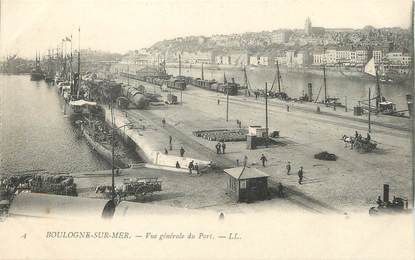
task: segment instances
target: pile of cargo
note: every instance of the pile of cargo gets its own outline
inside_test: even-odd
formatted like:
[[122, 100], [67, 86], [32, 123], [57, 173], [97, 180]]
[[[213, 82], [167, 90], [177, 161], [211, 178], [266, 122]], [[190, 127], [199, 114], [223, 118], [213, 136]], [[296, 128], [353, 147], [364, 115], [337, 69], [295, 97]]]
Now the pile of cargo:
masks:
[[74, 182], [72, 176], [66, 175], [39, 174], [34, 176], [30, 183], [30, 187], [32, 192], [41, 193], [46, 193], [60, 195], [77, 196], [76, 184]]
[[218, 129], [202, 130], [194, 131], [193, 134], [198, 137], [201, 137], [210, 141], [220, 141], [229, 142], [242, 141], [246, 141], [246, 136], [248, 133], [248, 129], [239, 128], [237, 129]]
[[43, 193], [72, 196], [77, 196], [76, 184], [74, 182], [72, 176], [60, 174], [38, 173], [33, 173], [29, 174], [18, 174], [6, 176], [2, 176], [0, 180], [0, 200], [10, 200], [14, 194], [16, 194], [26, 190], [27, 191], [39, 193]]

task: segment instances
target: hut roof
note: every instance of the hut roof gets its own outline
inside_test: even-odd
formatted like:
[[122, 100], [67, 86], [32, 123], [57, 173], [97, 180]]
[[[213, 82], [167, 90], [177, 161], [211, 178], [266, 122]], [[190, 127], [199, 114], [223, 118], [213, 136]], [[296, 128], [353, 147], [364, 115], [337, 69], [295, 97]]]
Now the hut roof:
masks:
[[245, 179], [260, 178], [265, 177], [269, 177], [269, 175], [255, 168], [252, 168], [247, 166], [245, 167], [239, 167], [227, 169], [224, 170], [225, 172], [226, 173], [234, 178], [242, 180]]

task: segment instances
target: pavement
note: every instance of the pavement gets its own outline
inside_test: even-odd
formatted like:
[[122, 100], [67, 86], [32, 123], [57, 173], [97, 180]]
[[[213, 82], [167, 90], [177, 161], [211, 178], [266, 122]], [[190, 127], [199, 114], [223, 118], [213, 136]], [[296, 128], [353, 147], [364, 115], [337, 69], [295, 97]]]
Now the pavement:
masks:
[[[144, 202], [148, 205], [168, 206], [177, 208], [178, 212], [188, 209], [228, 213], [252, 213], [262, 209], [282, 211], [288, 211], [316, 213], [317, 211], [294, 204], [291, 201], [275, 197], [269, 200], [252, 204], [242, 203], [237, 203], [230, 198], [226, 193], [226, 186], [228, 177], [219, 171], [200, 175], [169, 171], [167, 170], [142, 167], [132, 169], [122, 169], [119, 175], [115, 175], [115, 186], [121, 185], [124, 179], [144, 177], [157, 177], [162, 183], [162, 191], [153, 193], [152, 195], [144, 195], [136, 200], [128, 198], [136, 202]], [[111, 185], [111, 170], [103, 170], [105, 171], [88, 172], [72, 174], [75, 183], [77, 184], [78, 196], [92, 198], [105, 198], [105, 194], [95, 193], [95, 190], [98, 185]]]
[[[407, 198], [412, 205], [411, 133], [404, 128], [410, 128], [411, 119], [386, 116], [373, 116], [377, 123], [372, 125], [372, 139], [378, 142], [378, 149], [371, 153], [360, 153], [345, 147], [340, 139], [344, 134], [353, 135], [356, 130], [365, 137], [368, 128], [367, 122], [355, 119], [349, 112], [334, 111], [330, 108], [322, 107], [320, 114], [313, 112], [317, 104], [290, 104], [290, 112], [280, 101], [270, 100], [268, 110], [270, 131], [279, 130], [281, 135], [280, 142], [267, 148], [247, 151], [245, 142], [229, 142], [226, 155], [217, 155], [214, 147], [216, 143], [199, 138], [192, 134], [194, 130], [231, 127], [236, 128], [236, 120], [242, 121], [242, 126], [257, 125], [265, 126], [265, 108], [263, 100], [241, 96], [230, 97], [228, 123], [226, 119], [226, 95], [189, 86], [183, 93], [183, 104], [160, 107], [152, 107], [146, 110], [128, 110], [128, 116], [142, 116], [159, 126], [164, 117], [167, 122], [165, 129], [167, 135], [172, 135], [177, 146], [183, 145], [188, 152], [217, 162], [223, 168], [236, 166], [236, 160], [248, 155], [248, 162], [264, 171], [270, 175], [270, 182], [281, 182], [287, 189], [293, 202], [299, 205], [303, 204], [304, 208], [309, 205], [318, 212], [342, 212], [367, 211], [369, 207], [375, 205], [376, 197], [382, 194], [383, 183], [390, 184], [391, 197], [396, 196]], [[314, 160], [314, 154], [325, 150], [338, 156], [337, 162]], [[304, 166], [304, 180], [302, 185], [298, 184], [297, 172], [300, 166]], [[267, 167], [260, 166], [259, 159], [262, 153], [268, 158]], [[147, 87], [149, 92], [160, 91], [151, 84], [138, 82]], [[285, 166], [289, 160], [292, 165], [292, 173], [287, 176]], [[172, 90], [179, 98], [180, 92]], [[166, 92], [160, 94], [166, 97]], [[220, 104], [216, 103], [219, 98]]]

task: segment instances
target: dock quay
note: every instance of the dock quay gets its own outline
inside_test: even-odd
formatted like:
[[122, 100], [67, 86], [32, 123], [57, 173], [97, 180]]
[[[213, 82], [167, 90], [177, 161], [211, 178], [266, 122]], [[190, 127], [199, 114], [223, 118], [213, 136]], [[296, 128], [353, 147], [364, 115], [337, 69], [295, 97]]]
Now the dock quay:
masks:
[[[127, 118], [140, 122], [145, 118], [154, 124], [161, 134], [157, 138], [157, 146], [151, 150], [162, 151], [168, 144], [168, 136], [172, 135], [177, 142], [175, 148], [183, 145], [192, 157], [215, 162], [222, 168], [235, 167], [237, 159], [241, 162], [246, 155], [249, 164], [262, 170], [271, 176], [270, 182], [281, 183], [287, 188], [320, 202], [330, 208], [343, 211], [362, 209], [366, 211], [368, 206], [373, 204], [383, 183], [390, 183], [392, 187], [401, 187], [394, 192], [402, 194], [411, 194], [411, 185], [406, 181], [411, 175], [410, 169], [404, 166], [410, 162], [410, 139], [411, 119], [386, 116], [373, 116], [371, 137], [380, 145], [375, 153], [361, 153], [345, 148], [341, 138], [343, 134], [352, 135], [357, 131], [365, 136], [368, 128], [365, 116], [356, 118], [351, 112], [344, 112], [344, 108], [337, 108], [336, 112], [332, 108], [312, 103], [287, 102], [276, 100], [271, 100], [269, 107], [270, 132], [278, 130], [281, 136], [278, 143], [267, 148], [247, 151], [245, 142], [227, 142], [227, 153], [218, 155], [215, 151], [216, 142], [206, 140], [192, 135], [193, 131], [205, 129], [237, 128], [236, 120], [241, 121], [243, 128], [253, 125], [265, 125], [264, 101], [263, 97], [257, 100], [253, 97], [237, 96], [229, 97], [229, 119], [226, 123], [226, 95], [208, 91], [190, 86], [184, 91], [171, 90], [167, 93], [149, 83], [130, 80], [130, 84], [139, 84], [145, 86], [148, 92], [160, 94], [164, 99], [169, 92], [184, 98], [182, 104], [151, 107], [145, 110], [127, 109]], [[338, 158], [335, 162], [315, 160], [313, 155], [322, 151], [326, 151], [337, 154]], [[303, 185], [298, 185], [297, 171], [301, 165], [305, 169], [305, 181]], [[262, 153], [269, 159], [265, 168], [261, 167], [259, 159]], [[287, 176], [285, 166], [289, 160], [292, 165], [293, 171]], [[164, 117], [167, 123], [164, 129], [161, 122]], [[316, 106], [320, 106], [320, 113], [316, 112]], [[285, 109], [287, 105], [291, 106], [289, 112]], [[179, 151], [175, 150], [173, 154], [177, 155]], [[123, 78], [119, 81], [126, 82]]]

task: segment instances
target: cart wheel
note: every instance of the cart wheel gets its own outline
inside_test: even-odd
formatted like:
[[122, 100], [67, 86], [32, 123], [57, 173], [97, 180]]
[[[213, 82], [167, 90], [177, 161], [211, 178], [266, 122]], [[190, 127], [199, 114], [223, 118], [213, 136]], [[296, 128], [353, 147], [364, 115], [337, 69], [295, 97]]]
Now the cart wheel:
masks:
[[378, 215], [379, 212], [377, 208], [375, 207], [371, 207], [369, 210], [369, 215], [373, 216]]

